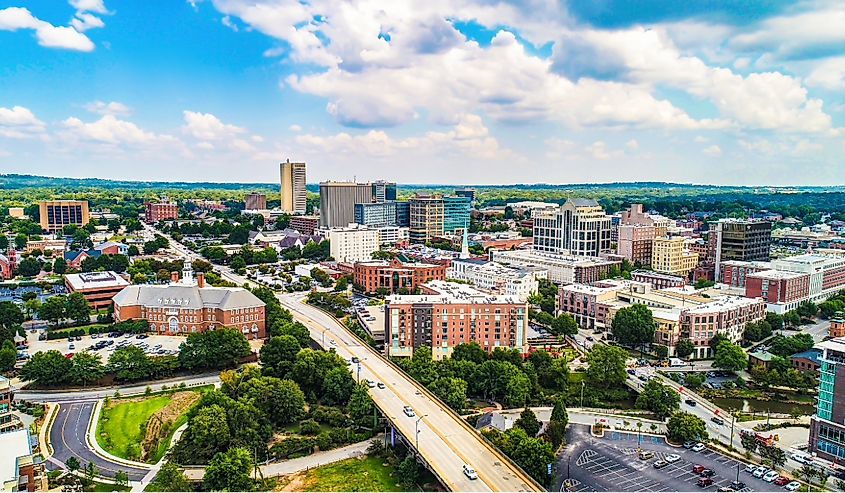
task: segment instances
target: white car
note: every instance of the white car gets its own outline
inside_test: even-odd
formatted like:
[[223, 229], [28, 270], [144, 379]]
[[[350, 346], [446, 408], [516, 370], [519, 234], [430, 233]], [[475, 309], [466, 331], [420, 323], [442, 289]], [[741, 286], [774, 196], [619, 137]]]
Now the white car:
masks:
[[754, 477], [758, 478], [762, 478], [769, 470], [768, 468], [763, 466], [759, 466], [752, 474]]
[[475, 480], [479, 477], [478, 476], [476, 472], [473, 467], [467, 464], [463, 464], [463, 473], [471, 480]]
[[744, 470], [745, 472], [752, 473], [759, 467], [753, 464], [747, 464]]
[[405, 405], [407, 406], [403, 406], [403, 412], [409, 417], [413, 417], [415, 416], [415, 412], [414, 409], [409, 406]]
[[705, 445], [704, 444], [699, 442], [693, 446], [691, 450], [694, 452], [700, 452], [705, 449]]
[[670, 454], [665, 457], [664, 460], [669, 463], [673, 463], [679, 460], [680, 460], [680, 456], [676, 454]]
[[793, 481], [784, 486], [787, 491], [796, 491], [801, 485], [802, 484], [797, 481]]
[[790, 457], [791, 459], [803, 464], [811, 465], [813, 464], [813, 460], [809, 457], [799, 454], [792, 454]]
[[773, 470], [768, 472], [762, 477], [763, 480], [767, 482], [771, 482], [778, 478], [780, 474], [776, 471]]

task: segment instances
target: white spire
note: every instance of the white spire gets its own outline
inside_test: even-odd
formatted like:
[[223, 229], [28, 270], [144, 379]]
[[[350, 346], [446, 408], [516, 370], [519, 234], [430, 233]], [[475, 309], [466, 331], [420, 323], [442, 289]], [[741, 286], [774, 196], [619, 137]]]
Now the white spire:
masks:
[[459, 258], [464, 259], [470, 258], [468, 247], [468, 225], [466, 222], [463, 231], [463, 237], [462, 244], [461, 253]]

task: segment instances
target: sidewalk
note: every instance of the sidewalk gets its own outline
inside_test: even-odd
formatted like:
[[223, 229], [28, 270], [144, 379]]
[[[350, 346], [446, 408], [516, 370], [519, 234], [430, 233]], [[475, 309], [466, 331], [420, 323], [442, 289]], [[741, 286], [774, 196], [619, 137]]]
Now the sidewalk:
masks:
[[262, 466], [260, 467], [265, 476], [274, 476], [286, 474], [290, 474], [351, 458], [360, 456], [365, 454], [371, 440], [366, 440], [361, 442], [343, 447], [295, 459], [288, 460]]

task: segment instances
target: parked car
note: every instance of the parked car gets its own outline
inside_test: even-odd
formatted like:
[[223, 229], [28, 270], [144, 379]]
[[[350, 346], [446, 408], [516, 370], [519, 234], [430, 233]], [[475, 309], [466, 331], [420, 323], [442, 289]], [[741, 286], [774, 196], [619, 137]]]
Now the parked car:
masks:
[[680, 460], [680, 456], [676, 454], [670, 454], [665, 457], [664, 460], [669, 463], [673, 463], [679, 460]]
[[711, 478], [707, 477], [701, 477], [697, 482], [697, 486], [704, 488], [707, 487], [711, 486], [713, 484], [713, 480]]
[[746, 488], [747, 484], [741, 481], [733, 481], [730, 485], [731, 488], [737, 491]]
[[762, 479], [767, 482], [772, 482], [779, 477], [779, 475], [777, 471], [772, 470], [763, 475]]
[[[812, 459], [808, 457], [801, 454], [792, 454], [789, 458], [803, 464], [812, 465], [813, 463]], [[845, 479], [845, 474], [843, 474], [843, 478], [839, 478], [841, 479]]]
[[704, 450], [705, 449], [705, 445], [704, 444], [699, 442], [693, 446], [691, 450], [694, 452], [700, 452]]
[[655, 469], [660, 469], [669, 465], [668, 461], [662, 460], [658, 460], [652, 464]]
[[692, 469], [692, 472], [695, 473], [699, 473], [704, 470], [706, 469], [705, 466], [699, 464], [695, 464]]
[[640, 460], [647, 460], [653, 457], [655, 454], [651, 451], [640, 451], [638, 455]]
[[782, 476], [780, 476], [773, 480], [774, 485], [775, 484], [780, 486], [784, 486], [791, 481], [787, 478]]
[[769, 470], [768, 468], [763, 466], [759, 466], [752, 474], [754, 477], [758, 478], [762, 478]]
[[709, 469], [704, 469], [698, 474], [702, 477], [712, 477], [715, 473], [713, 470]]
[[758, 466], [757, 466], [753, 464], [747, 464], [744, 470], [745, 472], [752, 473], [755, 471]]
[[686, 399], [685, 402], [688, 405], [692, 407], [693, 407], [697, 406], [697, 402], [694, 400], [690, 399]]
[[630, 369], [628, 369], [627, 372], [629, 375], [636, 375], [636, 372], [634, 370]]
[[684, 441], [683, 447], [687, 449], [691, 449], [695, 444], [695, 442], [691, 441], [686, 441], [685, 443]]
[[795, 491], [800, 488], [801, 484], [797, 481], [792, 481], [785, 486], [786, 491]]

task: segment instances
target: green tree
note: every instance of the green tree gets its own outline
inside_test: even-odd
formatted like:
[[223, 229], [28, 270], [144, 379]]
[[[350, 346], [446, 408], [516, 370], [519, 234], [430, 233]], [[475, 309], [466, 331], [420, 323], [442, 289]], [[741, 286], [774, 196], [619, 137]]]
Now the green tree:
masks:
[[614, 338], [622, 344], [632, 344], [636, 345], [650, 343], [654, 341], [654, 337], [655, 327], [651, 311], [646, 305], [637, 303], [630, 306], [619, 309], [613, 319], [611, 327]]
[[786, 456], [784, 451], [779, 447], [775, 445], [770, 446], [761, 446], [760, 451], [761, 457], [769, 460], [774, 468], [782, 468], [786, 461]]
[[211, 459], [205, 469], [203, 479], [204, 489], [211, 491], [252, 491], [254, 487], [254, 481], [250, 476], [254, 463], [253, 458], [249, 450], [243, 447], [232, 447], [225, 453], [219, 452]]
[[72, 473], [77, 470], [79, 470], [80, 466], [81, 466], [79, 461], [75, 456], [71, 456], [66, 460], [65, 465], [68, 470]]
[[636, 403], [637, 408], [650, 410], [656, 415], [661, 418], [668, 416], [679, 409], [680, 401], [679, 393], [669, 386], [661, 384], [657, 379], [652, 379], [647, 382], [637, 398]]
[[74, 320], [80, 325], [89, 323], [90, 321], [91, 308], [89, 302], [82, 293], [78, 291], [74, 291], [66, 297], [66, 303], [65, 316]]
[[353, 390], [348, 406], [350, 417], [354, 423], [360, 426], [368, 424], [372, 422], [373, 412], [373, 402], [368, 390], [367, 384], [359, 382]]
[[249, 380], [243, 384], [242, 394], [248, 399], [252, 399], [255, 406], [273, 421], [277, 425], [285, 425], [299, 419], [305, 412], [305, 395], [296, 383], [291, 380], [283, 380], [272, 377], [262, 377]]
[[555, 400], [555, 404], [550, 417], [550, 421], [562, 423], [565, 425], [568, 424], [568, 415], [566, 407], [564, 398], [560, 397]]
[[54, 260], [53, 265], [53, 271], [55, 274], [64, 275], [67, 269], [67, 263], [63, 257], [59, 256]]
[[120, 380], [138, 380], [149, 377], [151, 373], [152, 367], [148, 357], [141, 348], [131, 345], [115, 350], [109, 357], [107, 368], [110, 373], [114, 373], [116, 378]]
[[422, 384], [427, 386], [437, 379], [437, 374], [432, 357], [431, 348], [423, 345], [416, 348], [412, 355], [409, 370], [410, 375], [416, 380]]
[[732, 344], [728, 341], [723, 341], [719, 343], [713, 365], [714, 367], [721, 368], [731, 371], [738, 371], [746, 368], [748, 364], [748, 358], [746, 354], [739, 345]]
[[418, 466], [415, 459], [412, 455], [407, 455], [403, 461], [399, 465], [397, 469], [397, 478], [406, 491], [412, 490], [418, 478]]
[[703, 382], [703, 378], [699, 375], [695, 374], [686, 374], [684, 377], [684, 385], [692, 389], [700, 388]]
[[429, 386], [433, 393], [445, 403], [454, 410], [459, 411], [463, 409], [466, 403], [468, 385], [466, 381], [460, 378], [446, 377], [439, 377]]
[[85, 477], [87, 478], [89, 482], [93, 482], [95, 477], [100, 474], [100, 470], [93, 462], [89, 462], [86, 466], [84, 470]]
[[612, 386], [617, 386], [623, 384], [627, 378], [625, 363], [628, 353], [623, 349], [618, 347], [601, 344], [594, 344], [585, 356], [585, 360], [588, 364], [587, 377], [590, 381], [603, 385]]
[[675, 349], [676, 357], [685, 358], [690, 355], [695, 351], [695, 346], [693, 342], [688, 339], [682, 339], [677, 342]]
[[0, 251], [1, 251], [5, 252], [9, 247], [9, 243], [10, 245], [8, 238], [5, 234], [1, 234], [3, 235], [0, 235]]
[[572, 316], [567, 313], [561, 313], [550, 323], [551, 332], [555, 335], [563, 336], [568, 335], [573, 335], [578, 333], [578, 325], [575, 321]]
[[259, 349], [259, 358], [263, 368], [263, 372], [269, 376], [274, 376], [280, 378], [284, 378], [292, 368], [297, 354], [301, 349], [298, 341], [291, 335], [273, 336], [272, 338]]
[[25, 277], [33, 277], [37, 275], [41, 272], [41, 266], [40, 262], [36, 259], [32, 257], [27, 257], [20, 261], [17, 265], [17, 271], [18, 275]]
[[752, 453], [756, 452], [758, 446], [758, 442], [754, 436], [750, 435], [740, 434], [740, 440], [741, 446], [748, 452]]
[[460, 360], [471, 361], [477, 364], [483, 363], [487, 359], [487, 354], [477, 341], [472, 341], [471, 342], [460, 344], [454, 347], [451, 357], [454, 360]]
[[28, 239], [27, 235], [24, 233], [18, 233], [14, 239], [15, 248], [18, 250], [25, 250]]
[[6, 372], [13, 369], [17, 360], [17, 353], [15, 345], [12, 341], [7, 339], [2, 341], [0, 345], [0, 372]]
[[38, 317], [43, 320], [46, 320], [55, 325], [59, 320], [66, 318], [66, 295], [56, 295], [48, 298], [41, 305], [38, 309]]
[[57, 350], [48, 350], [34, 353], [30, 359], [24, 364], [19, 373], [19, 378], [24, 381], [33, 381], [40, 385], [54, 385], [66, 383], [68, 380], [72, 366], [70, 359], [65, 357], [62, 353]]
[[229, 235], [227, 241], [231, 244], [246, 244], [249, 239], [249, 229], [240, 225], [235, 227]]
[[700, 418], [693, 414], [685, 412], [677, 412], [670, 416], [667, 426], [667, 431], [668, 437], [677, 442], [693, 440], [705, 441], [709, 436], [706, 429], [706, 423]]
[[720, 332], [716, 332], [710, 340], [708, 344], [715, 356], [718, 352], [719, 345], [722, 341], [726, 341], [730, 342], [730, 339], [724, 334]]
[[237, 255], [232, 258], [230, 265], [231, 269], [237, 271], [246, 267], [246, 262], [242, 256]]
[[653, 346], [653, 351], [656, 356], [661, 359], [664, 359], [668, 357], [668, 347], [664, 345], [660, 344], [657, 344]]
[[337, 367], [328, 371], [323, 381], [322, 398], [325, 403], [331, 405], [347, 403], [355, 386], [355, 382], [349, 370], [345, 368]]
[[216, 329], [202, 332], [190, 333], [180, 347], [178, 358], [183, 367], [195, 369], [204, 368], [220, 368], [235, 365], [243, 358], [249, 355], [251, 351], [249, 344], [245, 336], [237, 328], [229, 327], [222, 327]]
[[184, 474], [183, 470], [175, 463], [168, 461], [160, 468], [150, 485], [152, 491], [165, 492], [183, 492], [192, 491], [192, 486], [188, 479]]
[[72, 365], [69, 377], [72, 381], [85, 385], [89, 382], [96, 380], [104, 376], [104, 369], [100, 354], [85, 351], [74, 354], [71, 359]]
[[23, 314], [16, 304], [11, 301], [0, 301], [0, 327], [3, 327], [7, 329], [12, 329], [20, 325], [24, 322], [24, 316]]
[[535, 414], [529, 407], [525, 407], [521, 413], [519, 418], [514, 422], [514, 426], [518, 426], [524, 430], [529, 437], [535, 437], [539, 432], [542, 425], [537, 419]]
[[115, 472], [114, 478], [117, 485], [123, 487], [127, 486], [129, 482], [129, 478], [127, 473], [121, 470]]

